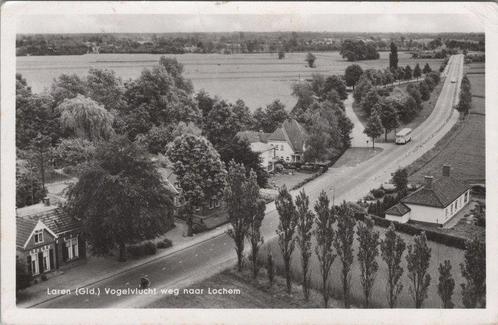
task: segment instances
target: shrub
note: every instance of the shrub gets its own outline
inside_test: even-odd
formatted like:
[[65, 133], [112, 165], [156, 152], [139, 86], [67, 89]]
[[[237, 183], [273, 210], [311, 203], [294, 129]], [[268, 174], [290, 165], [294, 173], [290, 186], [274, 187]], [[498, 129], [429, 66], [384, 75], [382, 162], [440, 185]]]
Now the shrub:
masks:
[[385, 193], [383, 189], [379, 188], [377, 189], [372, 189], [371, 192], [374, 197], [378, 199], [384, 196]]
[[166, 238], [165, 239], [157, 243], [157, 248], [162, 249], [168, 248], [173, 246], [172, 241]]
[[42, 281], [47, 281], [48, 279], [46, 274], [42, 274], [40, 278], [41, 278]]
[[129, 254], [134, 257], [140, 257], [145, 255], [143, 245], [129, 245], [127, 249]]
[[156, 254], [157, 250], [156, 245], [153, 243], [149, 241], [143, 244], [144, 249], [144, 253], [147, 255], [152, 255]]

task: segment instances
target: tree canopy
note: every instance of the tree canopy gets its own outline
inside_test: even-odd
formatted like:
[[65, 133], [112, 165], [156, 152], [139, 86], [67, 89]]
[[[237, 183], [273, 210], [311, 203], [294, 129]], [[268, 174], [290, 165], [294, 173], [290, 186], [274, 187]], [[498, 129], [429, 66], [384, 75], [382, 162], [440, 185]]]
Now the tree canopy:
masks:
[[145, 158], [145, 152], [125, 137], [117, 137], [99, 146], [94, 161], [82, 174], [77, 183], [70, 187], [68, 191], [68, 200], [64, 208], [66, 213], [82, 220], [83, 228], [88, 240], [97, 254], [107, 254], [116, 246], [120, 246], [120, 260], [126, 259], [125, 245], [144, 240], [154, 238], [162, 234], [172, 226], [172, 216], [173, 210], [172, 195], [163, 182], [161, 177], [151, 161]]

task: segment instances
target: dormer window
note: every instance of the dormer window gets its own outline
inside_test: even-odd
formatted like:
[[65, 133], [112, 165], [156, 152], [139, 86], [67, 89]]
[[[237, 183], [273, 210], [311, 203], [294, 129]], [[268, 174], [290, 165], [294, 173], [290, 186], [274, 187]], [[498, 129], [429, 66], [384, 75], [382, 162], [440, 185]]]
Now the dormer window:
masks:
[[40, 230], [36, 230], [34, 234], [34, 240], [35, 244], [42, 243], [43, 241], [43, 231], [41, 228]]

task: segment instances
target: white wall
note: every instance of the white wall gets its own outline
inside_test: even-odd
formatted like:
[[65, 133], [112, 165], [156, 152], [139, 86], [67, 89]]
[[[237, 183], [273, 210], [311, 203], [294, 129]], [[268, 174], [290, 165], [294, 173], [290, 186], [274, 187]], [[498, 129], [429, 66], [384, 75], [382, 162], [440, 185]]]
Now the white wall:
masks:
[[443, 224], [444, 210], [445, 209], [432, 207], [404, 203], [412, 210], [409, 213], [409, 217], [411, 220], [423, 222], [432, 223]]
[[[416, 221], [427, 222], [432, 223], [443, 224], [453, 217], [456, 214], [465, 206], [470, 202], [470, 190], [465, 192], [447, 207], [445, 209], [441, 208], [437, 208], [411, 204], [405, 203], [411, 210], [410, 215], [410, 219]], [[465, 201], [465, 195], [467, 192], [467, 201]], [[453, 205], [453, 209], [451, 208]]]
[[277, 150], [275, 150], [275, 153], [276, 159], [282, 159], [287, 162], [292, 162], [293, 158], [294, 152], [288, 143], [284, 141], [268, 141], [269, 144], [277, 148]]
[[409, 212], [404, 215], [405, 216], [399, 217], [401, 216], [387, 214], [385, 215], [386, 219], [392, 221], [400, 223], [404, 223], [408, 222], [409, 218]]

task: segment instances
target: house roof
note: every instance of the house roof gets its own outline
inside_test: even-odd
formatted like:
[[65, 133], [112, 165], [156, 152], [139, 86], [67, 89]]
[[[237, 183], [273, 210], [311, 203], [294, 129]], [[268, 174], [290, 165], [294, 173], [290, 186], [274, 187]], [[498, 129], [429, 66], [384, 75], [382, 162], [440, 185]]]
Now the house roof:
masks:
[[406, 204], [410, 204], [421, 205], [440, 208], [446, 208], [462, 194], [469, 189], [469, 186], [451, 177], [445, 176], [433, 181], [431, 187], [424, 186], [402, 199], [401, 201]]
[[20, 217], [16, 217], [16, 246], [20, 247], [22, 248], [32, 233], [37, 223], [37, 221]]
[[16, 246], [23, 247], [33, 232], [38, 223], [40, 222], [52, 232], [56, 235], [79, 228], [81, 225], [81, 221], [65, 213], [59, 208], [51, 205], [51, 210], [47, 211], [43, 211], [29, 215], [17, 215], [16, 220]]
[[268, 140], [279, 141], [285, 141], [289, 143], [294, 152], [302, 152], [305, 142], [308, 136], [306, 131], [301, 125], [301, 124], [294, 119], [288, 119], [283, 122], [282, 126], [278, 128], [269, 136]]
[[385, 213], [390, 215], [401, 216], [399, 217], [403, 216], [411, 210], [409, 207], [404, 204], [400, 202], [400, 203], [397, 204], [388, 209]]
[[237, 138], [242, 140], [243, 139], [247, 140], [250, 144], [252, 143], [259, 142], [266, 143], [271, 133], [260, 132], [256, 131], [241, 131], [236, 134]]

